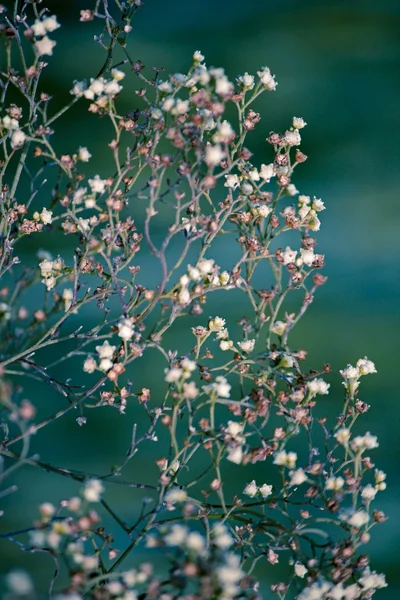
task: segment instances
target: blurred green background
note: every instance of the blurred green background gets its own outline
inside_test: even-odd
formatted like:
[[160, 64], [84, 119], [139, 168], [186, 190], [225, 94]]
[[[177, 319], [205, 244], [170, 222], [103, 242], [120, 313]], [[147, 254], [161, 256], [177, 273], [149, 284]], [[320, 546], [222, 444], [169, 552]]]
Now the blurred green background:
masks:
[[[373, 460], [388, 473], [388, 490], [379, 495], [376, 506], [386, 512], [390, 519], [377, 530], [369, 548], [374, 569], [385, 572], [390, 586], [376, 595], [383, 600], [395, 600], [400, 597], [399, 543], [400, 531], [399, 488], [398, 472], [400, 459], [398, 378], [400, 309], [398, 301], [400, 289], [399, 266], [400, 180], [398, 175], [400, 120], [400, 3], [396, 0], [319, 0], [247, 0], [174, 0], [148, 0], [133, 22], [129, 53], [147, 65], [165, 66], [167, 74], [188, 69], [193, 51], [199, 49], [205, 54], [207, 65], [224, 66], [231, 79], [245, 71], [253, 73], [262, 66], [269, 66], [279, 82], [277, 93], [265, 94], [257, 105], [263, 119], [250, 139], [256, 165], [272, 158], [265, 138], [271, 130], [280, 131], [288, 127], [294, 115], [306, 119], [302, 148], [310, 159], [297, 170], [294, 182], [301, 192], [323, 198], [326, 206], [318, 239], [318, 251], [326, 255], [328, 281], [293, 334], [291, 345], [308, 349], [310, 366], [317, 368], [327, 361], [335, 371], [365, 355], [376, 362], [378, 375], [363, 379], [361, 397], [372, 409], [362, 420], [364, 428], [379, 436], [380, 448], [373, 453]], [[125, 418], [106, 408], [90, 414], [86, 427], [78, 427], [73, 413], [47, 429], [33, 441], [33, 450], [54, 464], [104, 473], [121, 460], [129, 446], [132, 423], [142, 415], [130, 409]], [[47, 4], [58, 16], [62, 27], [54, 36], [58, 44], [49, 64], [44, 88], [55, 97], [55, 105], [66, 99], [73, 80], [91, 77], [102, 66], [103, 52], [92, 39], [100, 30], [100, 22], [79, 23], [79, 11], [91, 3], [72, 1], [63, 4], [55, 0]], [[6, 499], [2, 532], [12, 527], [28, 526], [37, 515], [37, 504], [45, 500], [57, 501], [72, 494], [74, 483], [27, 467], [15, 476], [21, 491]], [[81, 105], [59, 122], [57, 144], [64, 151], [74, 152], [78, 145], [86, 145], [94, 156], [89, 169], [103, 173], [109, 163], [109, 152], [100, 145], [110, 139], [111, 131]], [[27, 555], [7, 541], [0, 541], [2, 572], [17, 564], [23, 565], [43, 582], [53, 566], [49, 557], [38, 554]], [[137, 513], [143, 493], [110, 486], [107, 499], [126, 520]], [[140, 372], [129, 373], [136, 391], [143, 385], [157, 389], [156, 374], [162, 363], [146, 358], [140, 362]], [[50, 402], [59, 407], [60, 398], [41, 386], [29, 386], [24, 393], [46, 414]], [[193, 345], [187, 334], [194, 321], [175, 325], [174, 336], [165, 341], [169, 347], [187, 352]], [[157, 447], [146, 464], [132, 461], [125, 478], [152, 481], [151, 462], [160, 454]], [[238, 302], [224, 306], [223, 316], [232, 324], [250, 311], [238, 295]], [[336, 412], [342, 397], [339, 375], [329, 376], [333, 391], [325, 401], [330, 412]], [[136, 108], [138, 99], [127, 91], [118, 102], [123, 113]], [[213, 257], [228, 267], [229, 244], [218, 244]], [[244, 482], [254, 476], [268, 481], [265, 463], [245, 475]], [[142, 283], [150, 283], [152, 263], [142, 258]], [[222, 312], [219, 296], [206, 305], [205, 315]], [[262, 567], [269, 584], [278, 580], [275, 570]], [[45, 249], [63, 253], [58, 237], [57, 248], [50, 238]], [[43, 290], [35, 291], [30, 301], [35, 304]], [[81, 377], [77, 363], [76, 382]], [[237, 469], [231, 469], [232, 477], [237, 477]], [[116, 545], [126, 543], [117, 536]]]

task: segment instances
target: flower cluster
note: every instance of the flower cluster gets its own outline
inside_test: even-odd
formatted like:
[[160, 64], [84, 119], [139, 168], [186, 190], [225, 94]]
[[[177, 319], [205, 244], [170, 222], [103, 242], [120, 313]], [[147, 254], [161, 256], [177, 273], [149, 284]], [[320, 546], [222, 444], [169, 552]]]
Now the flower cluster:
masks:
[[[1, 535], [31, 552], [49, 553], [63, 569], [63, 579], [49, 572], [50, 597], [60, 600], [200, 599], [255, 600], [267, 596], [256, 576], [259, 565], [280, 600], [366, 600], [386, 584], [384, 576], [373, 571], [364, 550], [373, 528], [387, 518], [374, 505], [386, 487], [386, 474], [368, 456], [378, 447], [377, 435], [357, 429], [359, 418], [371, 408], [357, 396], [364, 376], [376, 373], [375, 364], [366, 357], [340, 371], [345, 395], [334, 419], [324, 416], [332, 394], [329, 365], [305, 368], [306, 349], [296, 346], [290, 333], [304, 316], [326, 278], [321, 272], [325, 262], [314, 235], [322, 226], [323, 201], [295, 188], [294, 174], [308, 158], [300, 149], [306, 123], [302, 117], [289, 118], [283, 132], [270, 131], [254, 108], [257, 97], [277, 89], [276, 79], [268, 67], [230, 79], [224, 69], [208, 65], [201, 51], [194, 52], [187, 72], [169, 75], [131, 59], [126, 40], [140, 0], [109, 6], [105, 1], [79, 13], [83, 31], [90, 20], [104, 32], [94, 39], [106, 53], [102, 68], [86, 81], [69, 82], [69, 103], [55, 113], [41, 80], [56, 44], [49, 35], [59, 28], [57, 18], [32, 2], [16, 2], [13, 15], [0, 12], [7, 64], [0, 76], [4, 96], [0, 124], [4, 153], [1, 163], [0, 340], [1, 456], [7, 458], [0, 483], [22, 464], [66, 479], [79, 490], [67, 500], [42, 502], [38, 519]], [[68, 467], [67, 449], [71, 444], [69, 415], [74, 414], [81, 435], [91, 428], [94, 409], [106, 432], [101, 441], [97, 474]], [[55, 124], [74, 106], [84, 120], [90, 115], [111, 139], [102, 151], [102, 170], [96, 168], [98, 150], [77, 140], [69, 151]], [[68, 438], [61, 467], [49, 457], [31, 452], [30, 443], [55, 421]], [[5, 575], [4, 586], [12, 597], [35, 597], [35, 583], [30, 575], [17, 569]], [[22, 392], [25, 377], [60, 397], [57, 403], [24, 399]], [[129, 109], [121, 109], [122, 81], [131, 77], [140, 83]], [[265, 140], [261, 158], [248, 149], [248, 134], [258, 127]], [[121, 454], [124, 435], [107, 416], [115, 408], [114, 419], [124, 419], [132, 431]], [[53, 258], [46, 249], [50, 236], [57, 241], [63, 257]], [[23, 265], [24, 239], [39, 251]], [[235, 319], [225, 300], [227, 292], [243, 316]], [[224, 241], [227, 249], [219, 262], [213, 248]], [[0, 498], [18, 489], [14, 485], [1, 490]], [[273, 284], [261, 287], [269, 268]], [[222, 299], [218, 308], [208, 308], [210, 299]], [[118, 504], [109, 489], [119, 485]]]

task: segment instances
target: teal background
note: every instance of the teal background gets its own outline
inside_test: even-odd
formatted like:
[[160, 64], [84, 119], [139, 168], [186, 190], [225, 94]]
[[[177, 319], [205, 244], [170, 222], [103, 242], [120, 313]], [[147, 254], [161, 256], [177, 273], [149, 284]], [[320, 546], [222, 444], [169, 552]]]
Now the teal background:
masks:
[[[293, 334], [291, 345], [309, 350], [309, 365], [317, 368], [328, 361], [335, 371], [365, 355], [376, 362], [379, 374], [363, 379], [360, 397], [372, 407], [362, 419], [363, 429], [379, 435], [380, 447], [372, 454], [377, 466], [388, 472], [388, 490], [377, 496], [376, 507], [386, 512], [390, 519], [378, 528], [368, 549], [374, 569], [385, 572], [390, 586], [375, 595], [381, 600], [396, 600], [400, 596], [399, 553], [399, 408], [398, 385], [399, 359], [399, 190], [399, 181], [400, 3], [391, 0], [329, 1], [249, 0], [245, 2], [222, 0], [176, 0], [171, 3], [160, 0], [148, 0], [135, 19], [129, 47], [132, 56], [147, 65], [165, 66], [167, 73], [184, 72], [189, 66], [193, 51], [199, 49], [205, 54], [208, 65], [224, 66], [231, 79], [245, 71], [253, 73], [261, 66], [269, 66], [279, 82], [277, 93], [265, 94], [256, 106], [263, 118], [249, 142], [256, 164], [270, 161], [270, 149], [265, 139], [269, 132], [287, 129], [294, 114], [307, 120], [302, 147], [309, 160], [297, 170], [294, 182], [301, 192], [323, 198], [326, 205], [318, 238], [318, 251], [326, 255], [328, 281]], [[61, 466], [103, 473], [123, 458], [129, 445], [131, 424], [142, 415], [131, 408], [124, 417], [106, 408], [90, 414], [87, 426], [80, 428], [75, 423], [76, 414], [70, 414], [38, 435], [31, 447], [44, 459]], [[44, 79], [44, 89], [55, 96], [54, 106], [66, 99], [73, 80], [88, 78], [98, 71], [102, 63], [102, 51], [92, 39], [100, 30], [99, 22], [79, 23], [79, 9], [89, 8], [89, 2], [47, 3], [58, 16], [63, 28], [52, 34], [58, 43]], [[26, 467], [15, 476], [21, 491], [5, 500], [2, 530], [29, 525], [37, 515], [36, 505], [45, 500], [57, 501], [72, 494], [73, 482]], [[59, 121], [56, 145], [64, 151], [74, 152], [79, 145], [87, 146], [94, 156], [89, 169], [103, 173], [109, 163], [109, 153], [100, 145], [112, 135], [107, 124], [88, 114], [83, 103]], [[7, 541], [0, 541], [2, 572], [17, 564], [24, 565], [44, 584], [53, 565], [49, 557], [39, 554], [27, 555]], [[106, 498], [123, 518], [133, 521], [144, 493], [112, 486]], [[151, 382], [157, 391], [156, 372], [163, 366], [155, 356], [140, 361], [140, 370], [129, 373], [136, 389]], [[59, 406], [61, 399], [47, 387], [27, 385], [25, 393], [46, 415], [50, 403]], [[194, 321], [176, 324], [173, 335], [165, 339], [170, 348], [188, 352], [193, 342], [187, 334]], [[161, 454], [149, 448], [148, 461], [129, 464], [125, 478], [151, 481], [153, 459]], [[321, 401], [332, 415], [339, 410], [341, 399], [340, 376], [331, 374], [332, 393]], [[250, 311], [239, 295], [236, 303], [224, 304], [223, 315], [231, 323]], [[119, 104], [122, 112], [134, 109], [138, 102], [127, 79]], [[230, 245], [218, 243], [214, 254], [220, 263], [229, 266]], [[141, 257], [143, 284], [152, 281], [151, 258]], [[206, 307], [205, 315], [221, 312], [222, 297], [217, 294]], [[268, 481], [267, 467], [262, 463], [258, 471], [246, 472], [244, 482], [255, 476]], [[39, 243], [53, 252], [64, 252], [59, 238]], [[264, 565], [262, 571], [269, 583], [279, 580], [277, 572]], [[43, 289], [37, 288], [26, 301], [39, 304]], [[76, 364], [75, 381], [81, 381], [80, 364]], [[19, 256], [27, 258], [32, 249], [27, 245]], [[231, 468], [231, 478], [237, 478], [237, 470]], [[123, 537], [117, 537], [116, 545], [125, 543]]]

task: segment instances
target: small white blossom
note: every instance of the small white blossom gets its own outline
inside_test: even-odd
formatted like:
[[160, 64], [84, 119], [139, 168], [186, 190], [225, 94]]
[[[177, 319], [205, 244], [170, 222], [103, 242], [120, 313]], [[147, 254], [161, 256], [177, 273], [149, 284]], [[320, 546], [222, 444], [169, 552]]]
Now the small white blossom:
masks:
[[290, 471], [289, 475], [290, 475], [291, 479], [289, 484], [290, 486], [299, 485], [307, 481], [307, 476], [303, 469], [300, 468], [294, 471]]
[[259, 488], [259, 491], [264, 499], [268, 498], [273, 492], [273, 487], [272, 485], [264, 484]]
[[218, 165], [222, 161], [225, 156], [225, 153], [219, 145], [211, 146], [213, 145], [207, 145], [205, 152], [205, 160], [206, 164], [210, 167], [214, 167]]
[[247, 72], [237, 78], [237, 82], [243, 90], [247, 91], [253, 89], [255, 84], [254, 81], [254, 76], [249, 74]]
[[93, 357], [88, 357], [84, 362], [83, 367], [83, 371], [88, 373], [92, 373], [96, 370], [97, 366], [97, 364]]
[[18, 129], [19, 130], [14, 131], [11, 137], [11, 144], [13, 148], [18, 148], [22, 146], [25, 142], [26, 140], [26, 136], [24, 132], [22, 130]]
[[326, 395], [330, 393], [329, 392], [330, 384], [326, 383], [323, 379], [319, 378], [315, 378], [317, 379], [312, 380], [307, 383], [307, 388], [311, 396], [313, 397], [318, 394], [322, 395]]
[[374, 571], [372, 573], [368, 567], [363, 573], [362, 577], [359, 579], [359, 583], [363, 586], [364, 590], [373, 589], [379, 589], [387, 586], [384, 574], [378, 574]]
[[229, 174], [224, 176], [226, 180], [224, 186], [230, 188], [234, 190], [239, 186], [240, 182], [238, 175], [234, 174]]
[[197, 263], [197, 267], [203, 277], [211, 273], [213, 269], [214, 263], [214, 259], [202, 259]]
[[285, 466], [291, 469], [294, 469], [296, 465], [297, 455], [295, 452], [289, 452], [287, 453], [284, 449], [276, 454], [273, 463], [279, 466]]
[[274, 77], [271, 73], [269, 68], [267, 67], [263, 67], [262, 70], [257, 72], [257, 73], [264, 88], [270, 91], [274, 91], [276, 90], [277, 82], [276, 82]]
[[377, 436], [375, 436], [368, 432], [363, 436], [358, 436], [353, 439], [351, 443], [352, 449], [356, 452], [362, 452], [368, 449], [368, 450], [378, 448], [379, 444], [377, 440]]
[[89, 502], [96, 502], [100, 501], [102, 492], [104, 491], [104, 487], [102, 483], [97, 479], [90, 479], [85, 483], [85, 487], [83, 493], [84, 498]]
[[253, 340], [243, 340], [242, 342], [238, 342], [238, 345], [244, 353], [249, 353], [253, 351], [254, 349], [255, 343], [255, 339], [251, 339]]
[[125, 73], [118, 69], [114, 68], [111, 70], [111, 74], [114, 80], [119, 81], [123, 80], [125, 77]]
[[30, 577], [24, 570], [16, 569], [7, 574], [5, 578], [6, 583], [10, 591], [14, 593], [22, 596], [26, 596], [30, 595], [34, 593], [34, 587]]
[[365, 525], [369, 522], [370, 518], [367, 512], [361, 510], [361, 511], [354, 512], [348, 520], [347, 522], [353, 527], [357, 528], [358, 529]]
[[165, 543], [169, 546], [179, 546], [185, 543], [186, 537], [187, 539], [188, 532], [187, 528], [183, 526], [178, 524], [172, 525], [168, 534], [164, 538]]
[[273, 163], [271, 163], [267, 165], [263, 164], [261, 166], [260, 173], [260, 177], [268, 183], [269, 182], [271, 178], [276, 176], [275, 167]]
[[165, 370], [165, 381], [168, 383], [174, 383], [178, 381], [182, 378], [183, 372], [183, 370], [179, 368], [173, 367], [173, 368]]
[[43, 208], [41, 213], [40, 216], [41, 221], [46, 225], [52, 223], [52, 211], [49, 211], [45, 208]]
[[363, 358], [365, 359], [359, 359], [356, 364], [356, 366], [361, 376], [362, 375], [373, 374], [377, 372], [374, 363], [371, 361], [366, 357]]
[[254, 479], [251, 483], [247, 484], [242, 493], [252, 498], [256, 496], [258, 492], [258, 487], [256, 484], [255, 480]]
[[220, 143], [226, 143], [224, 144], [230, 143], [233, 138], [235, 133], [232, 127], [228, 121], [224, 120], [219, 126], [218, 124], [217, 130], [213, 136], [213, 142], [217, 144]]
[[284, 140], [287, 145], [292, 146], [299, 146], [301, 142], [301, 138], [300, 134], [298, 130], [290, 131], [289, 130], [285, 132]]
[[285, 333], [287, 326], [287, 324], [281, 321], [277, 321], [270, 327], [270, 331], [275, 334], [281, 336]]
[[172, 504], [181, 503], [186, 501], [188, 497], [186, 491], [182, 489], [176, 488], [172, 488], [172, 489], [168, 491], [165, 497], [165, 501], [170, 504]]
[[285, 250], [281, 253], [281, 257], [283, 260], [283, 264], [285, 265], [289, 264], [294, 263], [297, 255], [297, 251], [296, 250], [292, 250], [288, 245]]
[[99, 175], [95, 175], [94, 179], [89, 179], [88, 182], [90, 186], [93, 193], [100, 193], [100, 194], [104, 193], [104, 192], [106, 188], [106, 180], [102, 180]]
[[221, 318], [217, 316], [213, 319], [209, 321], [208, 326], [210, 331], [213, 332], [217, 332], [223, 328], [226, 322], [225, 319]]
[[193, 55], [193, 59], [194, 61], [199, 63], [203, 61], [205, 57], [204, 56], [201, 52], [201, 51], [196, 50]]
[[378, 491], [376, 488], [375, 488], [370, 484], [368, 484], [368, 485], [364, 487], [361, 493], [361, 497], [366, 501], [370, 501], [374, 499]]
[[297, 561], [294, 565], [294, 570], [296, 575], [301, 578], [305, 578], [304, 577], [308, 571], [308, 569], [301, 563]]
[[50, 39], [48, 36], [44, 36], [42, 39], [35, 42], [35, 48], [39, 56], [47, 55], [51, 56], [53, 53], [53, 48], [55, 47], [56, 43], [55, 41]]
[[128, 341], [132, 339], [134, 333], [134, 329], [133, 320], [130, 318], [123, 318], [118, 324], [118, 336], [125, 341]]
[[345, 428], [340, 428], [334, 435], [334, 436], [338, 442], [339, 443], [345, 446], [347, 445], [351, 436], [351, 433], [349, 429]]
[[111, 346], [108, 341], [109, 340], [105, 340], [103, 344], [100, 346], [96, 346], [96, 350], [98, 354], [100, 359], [111, 359], [116, 349], [116, 346]]
[[220, 343], [220, 348], [222, 351], [226, 351], [233, 350], [233, 341], [229, 340], [222, 340]]
[[92, 155], [91, 155], [86, 147], [80, 147], [78, 151], [78, 158], [83, 162], [88, 162], [90, 159]]
[[297, 129], [301, 129], [305, 127], [307, 124], [304, 120], [303, 118], [293, 117], [293, 127]]
[[228, 449], [227, 460], [234, 463], [235, 464], [241, 464], [243, 457], [243, 451], [241, 446], [236, 446], [238, 447], [229, 447]]
[[342, 489], [345, 483], [345, 481], [342, 477], [338, 476], [340, 477], [330, 477], [326, 480], [325, 485], [325, 489], [337, 492], [341, 490], [343, 490]]

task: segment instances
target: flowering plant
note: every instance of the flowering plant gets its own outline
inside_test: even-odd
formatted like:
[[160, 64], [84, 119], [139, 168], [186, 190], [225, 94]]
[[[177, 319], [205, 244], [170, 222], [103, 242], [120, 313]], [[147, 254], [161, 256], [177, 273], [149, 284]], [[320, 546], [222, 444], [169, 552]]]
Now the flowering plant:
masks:
[[[188, 72], [164, 76], [161, 69], [148, 70], [130, 55], [128, 37], [140, 1], [97, 0], [93, 9], [81, 10], [80, 22], [98, 21], [104, 32], [95, 39], [106, 53], [103, 66], [91, 80], [71, 82], [71, 100], [56, 112], [42, 85], [42, 75], [56, 50], [60, 24], [40, 2], [15, 2], [12, 12], [0, 7], [4, 62], [1, 73], [1, 218], [0, 291], [2, 436], [0, 454], [6, 462], [0, 477], [2, 485], [17, 467], [25, 465], [79, 482], [79, 492], [55, 504], [43, 498], [37, 522], [24, 530], [2, 532], [2, 536], [30, 551], [50, 553], [57, 567], [49, 577], [48, 596], [59, 600], [160, 598], [166, 600], [261, 598], [256, 569], [263, 564], [277, 598], [348, 600], [369, 598], [386, 584], [384, 576], [372, 571], [361, 547], [370, 540], [370, 529], [386, 517], [371, 506], [377, 493], [385, 489], [385, 473], [375, 468], [367, 453], [379, 444], [373, 434], [354, 435], [355, 422], [370, 408], [357, 397], [361, 378], [376, 372], [373, 362], [364, 357], [343, 369], [344, 403], [335, 420], [318, 416], [329, 390], [328, 364], [315, 372], [302, 368], [307, 351], [289, 346], [289, 336], [327, 278], [320, 273], [325, 257], [317, 252], [313, 234], [319, 230], [323, 201], [298, 192], [292, 181], [295, 170], [308, 158], [299, 149], [304, 120], [296, 117], [284, 133], [268, 133], [265, 165], [257, 163], [246, 143], [262, 117], [252, 108], [259, 95], [276, 90], [277, 82], [268, 67], [230, 81], [223, 69], [206, 66], [202, 53], [195, 52]], [[79, 411], [76, 427], [89, 427], [91, 409], [106, 407], [128, 418], [133, 405], [141, 423], [133, 425], [131, 446], [119, 465], [95, 475], [59, 466], [31, 452], [32, 439], [75, 409]], [[113, 130], [106, 173], [89, 173], [91, 153], [85, 146], [59, 152], [55, 124], [77, 103]], [[241, 292], [247, 307], [238, 334], [225, 316], [208, 316], [205, 307], [211, 292]], [[47, 385], [61, 397], [61, 407], [38, 418], [35, 400], [21, 400], [21, 383], [26, 377]], [[108, 500], [108, 489], [115, 484], [144, 493], [139, 518], [125, 522]], [[141, 358], [156, 351], [164, 363], [157, 377], [163, 381], [164, 395], [154, 397], [152, 380], [138, 392], [133, 383]], [[145, 460], [149, 442], [160, 447], [153, 481], [133, 482], [125, 477], [127, 465]], [[34, 264], [25, 266], [16, 254], [28, 238], [37, 249], [47, 245], [45, 235], [67, 240], [62, 257], [41, 249]], [[5, 577], [11, 598], [36, 598], [32, 579], [18, 568]], [[224, 236], [234, 237], [238, 249], [225, 270], [217, 263], [213, 249]], [[129, 74], [139, 82], [131, 112], [122, 115], [118, 102]], [[233, 490], [228, 476], [262, 462], [261, 477]], [[159, 278], [154, 286], [143, 284], [141, 262], [147, 250], [156, 259]], [[187, 332], [182, 353], [165, 345], [169, 334], [183, 317]], [[72, 377], [56, 378], [53, 370], [61, 364], [68, 374], [78, 359], [84, 379], [78, 386]], [[293, 295], [302, 299], [294, 312], [284, 312], [284, 302]], [[298, 250], [277, 239], [298, 234]], [[267, 267], [273, 279], [269, 288], [259, 284]], [[37, 307], [25, 306], [29, 290], [40, 301]], [[116, 544], [114, 527], [123, 533]], [[4, 485], [2, 495], [16, 491]]]

